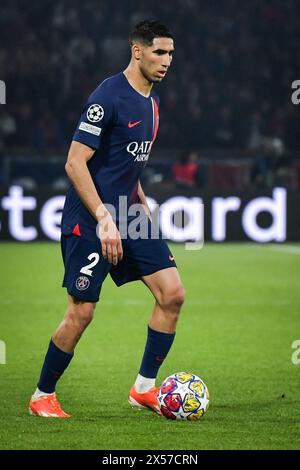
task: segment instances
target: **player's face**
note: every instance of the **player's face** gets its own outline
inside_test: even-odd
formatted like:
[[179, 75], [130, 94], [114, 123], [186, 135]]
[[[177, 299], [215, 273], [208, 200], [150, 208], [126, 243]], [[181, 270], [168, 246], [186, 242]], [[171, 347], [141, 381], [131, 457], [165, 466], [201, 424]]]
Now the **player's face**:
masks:
[[154, 38], [152, 46], [142, 46], [141, 51], [139, 66], [141, 71], [144, 76], [150, 83], [161, 82], [165, 76], [170, 66], [172, 61], [172, 57], [174, 49], [173, 39], [169, 38], [165, 38]]

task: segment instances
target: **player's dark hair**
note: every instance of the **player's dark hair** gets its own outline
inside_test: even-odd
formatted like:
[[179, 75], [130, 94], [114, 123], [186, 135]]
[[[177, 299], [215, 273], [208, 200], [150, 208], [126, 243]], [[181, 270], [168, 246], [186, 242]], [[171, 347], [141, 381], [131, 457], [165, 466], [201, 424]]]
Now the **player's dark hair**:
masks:
[[136, 41], [141, 43], [146, 46], [151, 46], [153, 43], [153, 39], [157, 37], [165, 37], [169, 38], [174, 39], [173, 35], [166, 26], [162, 24], [157, 21], [150, 21], [146, 20], [140, 22], [134, 26], [129, 36], [129, 42], [131, 46]]

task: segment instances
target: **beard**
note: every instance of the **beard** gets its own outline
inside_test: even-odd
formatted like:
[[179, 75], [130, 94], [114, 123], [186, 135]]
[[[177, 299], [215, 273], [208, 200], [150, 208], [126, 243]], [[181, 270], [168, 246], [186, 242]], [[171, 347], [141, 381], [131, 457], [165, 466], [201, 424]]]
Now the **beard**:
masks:
[[149, 84], [158, 83], [162, 80], [161, 79], [157, 77], [155, 77], [148, 72], [144, 67], [141, 67], [140, 70], [145, 79], [149, 82]]

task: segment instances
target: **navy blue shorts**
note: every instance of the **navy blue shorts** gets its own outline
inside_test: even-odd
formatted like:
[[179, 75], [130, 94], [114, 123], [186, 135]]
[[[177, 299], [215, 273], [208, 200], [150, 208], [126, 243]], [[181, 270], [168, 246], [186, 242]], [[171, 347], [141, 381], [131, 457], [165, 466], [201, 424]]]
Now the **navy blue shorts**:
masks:
[[102, 255], [102, 249], [100, 239], [91, 240], [72, 234], [66, 235], [62, 234], [61, 241], [62, 254], [65, 268], [65, 273], [62, 287], [66, 287], [69, 294], [79, 299], [91, 302], [98, 302], [102, 285], [108, 273], [118, 287], [128, 282], [141, 279], [141, 277], [152, 274], [165, 268], [176, 267], [176, 264], [165, 240], [161, 238], [155, 239], [122, 239], [123, 253], [123, 259], [115, 266], [109, 263]]

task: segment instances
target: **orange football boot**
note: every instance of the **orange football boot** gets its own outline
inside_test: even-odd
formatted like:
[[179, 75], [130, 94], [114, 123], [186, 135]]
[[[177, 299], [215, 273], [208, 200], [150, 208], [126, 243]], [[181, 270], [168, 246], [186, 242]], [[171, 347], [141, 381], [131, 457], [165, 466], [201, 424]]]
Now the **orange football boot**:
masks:
[[140, 409], [148, 408], [154, 411], [161, 416], [160, 406], [159, 408], [158, 397], [159, 387], [153, 387], [148, 391], [144, 393], [138, 393], [133, 385], [130, 390], [129, 396], [128, 398], [128, 402], [133, 408], [136, 407]]
[[57, 400], [55, 392], [50, 395], [44, 395], [36, 400], [31, 399], [29, 403], [29, 414], [34, 416], [58, 418], [68, 418], [71, 416], [62, 410], [60, 405]]

